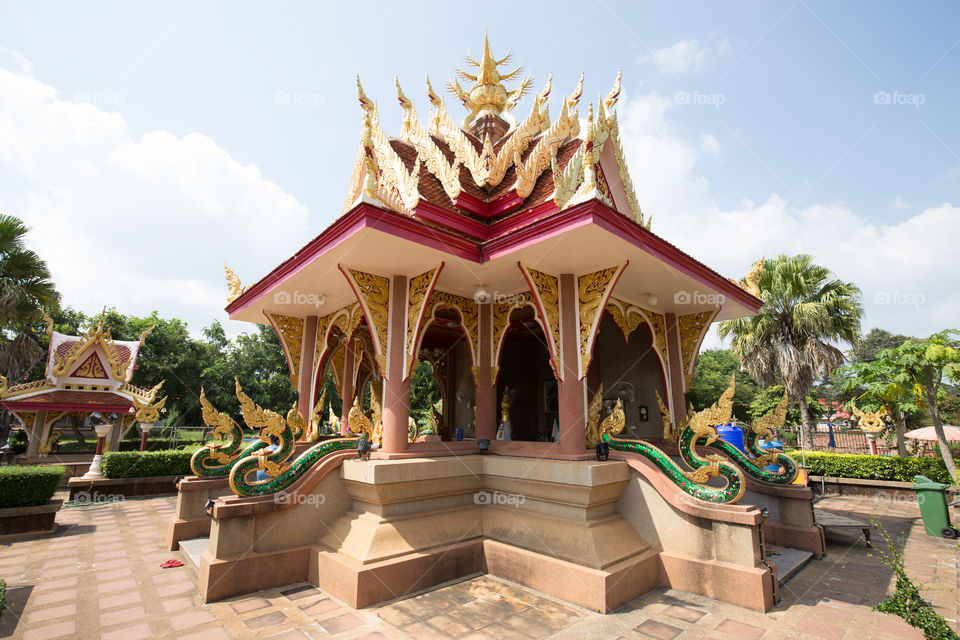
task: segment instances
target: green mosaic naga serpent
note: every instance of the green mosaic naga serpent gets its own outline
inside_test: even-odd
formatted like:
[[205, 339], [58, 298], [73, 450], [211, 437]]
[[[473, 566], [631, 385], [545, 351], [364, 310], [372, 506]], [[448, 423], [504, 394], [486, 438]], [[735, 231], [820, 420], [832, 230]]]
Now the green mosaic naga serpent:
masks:
[[[295, 450], [296, 431], [303, 432], [305, 422], [293, 406], [285, 418], [277, 413], [264, 409], [255, 403], [245, 394], [237, 382], [237, 396], [240, 401], [242, 414], [248, 426], [261, 428], [259, 437], [264, 447], [237, 461], [230, 473], [229, 484], [235, 494], [241, 496], [256, 496], [273, 494], [290, 486], [326, 455], [344, 449], [356, 449], [359, 438], [326, 440], [313, 446], [291, 463]], [[256, 480], [256, 471], [263, 471], [268, 478]], [[276, 448], [268, 449], [275, 439]]]
[[[753, 457], [748, 456], [735, 446], [708, 433], [699, 433], [691, 444], [712, 446], [722, 451], [750, 476], [760, 481], [776, 484], [790, 484], [797, 478], [798, 466], [794, 460], [782, 452], [766, 451], [760, 448], [757, 442], [762, 437], [766, 442], [773, 438], [774, 430], [781, 429], [785, 421], [788, 402], [787, 393], [770, 413], [755, 420], [746, 436], [746, 447]], [[707, 425], [712, 427], [729, 422], [732, 416], [732, 406], [735, 389], [735, 374], [733, 374], [729, 385], [718, 402], [709, 409], [693, 415], [687, 423], [687, 428], [694, 424], [693, 416], [702, 415], [701, 422], [705, 419]], [[777, 464], [783, 469], [774, 473], [764, 468], [771, 464]], [[683, 455], [683, 442], [686, 438], [681, 434], [681, 455]]]
[[[601, 424], [598, 430], [601, 439], [607, 442], [612, 449], [635, 453], [648, 459], [667, 475], [669, 479], [688, 495], [704, 501], [716, 503], [735, 503], [741, 498], [745, 490], [745, 483], [741, 471], [717, 454], [702, 456], [695, 451], [695, 442], [701, 436], [717, 438], [716, 429], [711, 426], [701, 426], [708, 418], [707, 409], [697, 421], [696, 431], [688, 424], [680, 431], [679, 444], [682, 459], [691, 467], [692, 471], [685, 471], [666, 453], [650, 443], [639, 440], [616, 438], [613, 434], [621, 432], [626, 421], [619, 398], [615, 409]], [[713, 477], [722, 477], [725, 481], [725, 487], [713, 487], [706, 484]], [[591, 402], [591, 411], [599, 413], [599, 405]]]
[[240, 427], [229, 415], [217, 411], [205, 397], [205, 391], [201, 389], [200, 399], [203, 421], [209, 426], [214, 427], [213, 433], [214, 441], [197, 450], [190, 459], [190, 466], [193, 473], [201, 477], [213, 477], [228, 476], [236, 461], [253, 454], [267, 445], [262, 441], [253, 443], [243, 448], [243, 433]]

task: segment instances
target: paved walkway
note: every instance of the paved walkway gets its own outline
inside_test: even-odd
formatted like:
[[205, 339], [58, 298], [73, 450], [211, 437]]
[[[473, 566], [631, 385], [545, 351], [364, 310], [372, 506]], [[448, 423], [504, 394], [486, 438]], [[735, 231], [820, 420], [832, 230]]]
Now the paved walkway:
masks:
[[[10, 607], [0, 619], [0, 638], [98, 638], [126, 640], [169, 638], [206, 640], [262, 638], [285, 640], [332, 637], [347, 639], [417, 638], [511, 639], [546, 638], [732, 638], [921, 639], [923, 635], [894, 617], [869, 610], [893, 588], [889, 571], [867, 555], [868, 551], [854, 534], [829, 539], [828, 558], [812, 563], [782, 589], [782, 602], [766, 614], [671, 590], [658, 589], [605, 616], [557, 601], [538, 592], [483, 575], [382, 607], [354, 611], [311, 585], [301, 583], [203, 606], [196, 593], [194, 574], [186, 567], [160, 570], [161, 561], [184, 556], [163, 550], [163, 534], [175, 505], [172, 497], [63, 509], [57, 517], [62, 529], [55, 537], [0, 546], [0, 576], [7, 578]], [[957, 543], [927, 536], [914, 521], [920, 514], [914, 503], [848, 497], [823, 499], [817, 506], [865, 520], [874, 514], [892, 534], [905, 533], [909, 574], [930, 584], [925, 594], [956, 627], [958, 607]]]

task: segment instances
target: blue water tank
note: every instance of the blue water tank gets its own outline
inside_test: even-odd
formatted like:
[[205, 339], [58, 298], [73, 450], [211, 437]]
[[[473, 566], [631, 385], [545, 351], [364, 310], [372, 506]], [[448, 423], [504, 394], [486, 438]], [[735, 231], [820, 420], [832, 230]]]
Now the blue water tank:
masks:
[[736, 447], [741, 451], [745, 451], [745, 444], [743, 432], [741, 428], [731, 423], [726, 423], [728, 424], [718, 426], [717, 431], [721, 439]]
[[[772, 450], [783, 451], [783, 443], [779, 440], [772, 440], [767, 442], [760, 439], [758, 442], [758, 447], [766, 451]], [[776, 472], [780, 470], [780, 465], [774, 464], [770, 464], [765, 467], [766, 471]]]

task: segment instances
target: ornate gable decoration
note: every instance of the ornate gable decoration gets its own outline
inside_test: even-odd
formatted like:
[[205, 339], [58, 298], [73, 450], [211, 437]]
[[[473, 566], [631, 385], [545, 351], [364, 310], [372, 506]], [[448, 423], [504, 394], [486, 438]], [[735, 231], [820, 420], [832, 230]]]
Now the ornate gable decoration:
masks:
[[[129, 381], [141, 346], [153, 327], [143, 333], [138, 342], [113, 341], [110, 329], [103, 326], [105, 311], [96, 325], [92, 325], [85, 334], [75, 337], [51, 331], [50, 353], [48, 357], [49, 375], [54, 378], [70, 376], [89, 378], [111, 379], [121, 383]], [[101, 360], [97, 353], [102, 353], [105, 361]]]
[[[343, 209], [344, 213], [363, 200], [405, 215], [414, 215], [422, 200], [433, 198], [432, 205], [459, 207], [466, 181], [472, 183], [469, 193], [487, 192], [489, 201], [514, 193], [519, 207], [530, 197], [543, 174], [552, 173], [553, 194], [538, 192], [536, 204], [552, 200], [560, 210], [594, 198], [615, 208], [617, 200], [627, 216], [649, 229], [650, 218], [642, 213], [627, 169], [615, 108], [621, 92], [621, 76], [619, 72], [611, 92], [597, 101], [595, 114], [592, 105], [582, 132], [577, 108], [583, 92], [583, 73], [574, 91], [563, 98], [558, 118], [551, 123], [547, 100], [552, 90], [552, 72], [541, 91], [534, 98], [529, 115], [520, 123], [512, 114], [521, 98], [532, 90], [534, 80], [528, 75], [521, 79], [522, 65], [507, 71], [512, 54], [496, 59], [485, 35], [482, 59], [466, 56], [467, 70], [457, 67], [456, 77], [448, 82], [448, 91], [466, 107], [468, 113], [459, 126], [450, 115], [442, 97], [426, 78], [430, 112], [426, 123], [420, 123], [413, 101], [406, 96], [396, 79], [397, 98], [404, 113], [399, 138], [393, 141], [381, 130], [376, 106], [366, 95], [358, 83], [358, 96], [364, 112], [361, 140]], [[421, 180], [429, 174], [440, 183], [446, 202], [438, 202], [434, 190], [420, 191]], [[509, 189], [495, 189], [510, 175]], [[520, 84], [509, 90], [504, 84], [518, 79]], [[397, 152], [407, 148], [403, 160]], [[574, 154], [570, 144], [580, 145]]]

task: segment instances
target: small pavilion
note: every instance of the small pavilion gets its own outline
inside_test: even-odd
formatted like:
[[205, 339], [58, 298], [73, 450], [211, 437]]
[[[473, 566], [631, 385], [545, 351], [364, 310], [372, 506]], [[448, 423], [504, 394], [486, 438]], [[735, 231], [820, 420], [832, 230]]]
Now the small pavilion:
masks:
[[[283, 346], [299, 405], [285, 419], [237, 392], [246, 426], [261, 428], [260, 441], [246, 446], [237, 421], [207, 406], [204, 416], [217, 438], [194, 455], [167, 537], [172, 549], [180, 544], [198, 564], [198, 591], [206, 602], [306, 579], [358, 608], [484, 571], [599, 611], [609, 611], [660, 584], [766, 610], [777, 599], [778, 575], [765, 544], [796, 548], [804, 558], [823, 553], [822, 534], [814, 522], [809, 488], [792, 484], [799, 469], [788, 456], [756, 449], [757, 437], [768, 439], [786, 415], [787, 398], [748, 432], [748, 454], [717, 440], [716, 426], [731, 420], [734, 382], [714, 406], [687, 417], [684, 404], [701, 343], [713, 322], [753, 315], [764, 305], [749, 274], [743, 281], [729, 280], [652, 232], [651, 215], [642, 211], [628, 170], [616, 110], [622, 87], [619, 72], [607, 94], [583, 106], [584, 78], [557, 97], [550, 76], [530, 99], [526, 117], [514, 116], [534, 82], [493, 55], [486, 37], [481, 59], [469, 58], [447, 87], [468, 112], [457, 124], [428, 78], [425, 88], [430, 110], [422, 117], [397, 80], [393, 92], [403, 112], [397, 136], [382, 129], [378, 106], [357, 81], [362, 127], [346, 198], [334, 223], [249, 288], [227, 268], [228, 314], [232, 319], [272, 325]], [[410, 385], [415, 368], [429, 361], [440, 392], [440, 414], [424, 432], [410, 422]], [[342, 415], [330, 417], [342, 437], [316, 442], [316, 427], [329, 412], [323, 387], [329, 371], [342, 401]]]
[[45, 316], [50, 343], [46, 359], [45, 378], [12, 386], [0, 375], [0, 407], [12, 413], [28, 438], [27, 458], [46, 454], [66, 428], [78, 433], [82, 430], [90, 430], [89, 418], [97, 413], [96, 424], [112, 423], [106, 442], [109, 450], [117, 450], [120, 439], [135, 425], [137, 409], [153, 402], [160, 387], [144, 388], [131, 383], [140, 349], [151, 332], [146, 330], [137, 341], [117, 341], [112, 338], [110, 328], [103, 325], [104, 318], [102, 313], [99, 321], [80, 336], [65, 335], [54, 330], [52, 318]]

